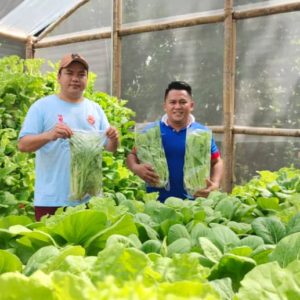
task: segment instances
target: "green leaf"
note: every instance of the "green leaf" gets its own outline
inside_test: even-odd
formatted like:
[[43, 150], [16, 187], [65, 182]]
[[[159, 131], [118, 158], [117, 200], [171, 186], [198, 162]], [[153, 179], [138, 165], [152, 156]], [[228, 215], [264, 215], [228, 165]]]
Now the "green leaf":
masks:
[[282, 239], [276, 246], [273, 252], [270, 256], [270, 260], [272, 261], [276, 260], [279, 264], [281, 267], [285, 267], [291, 262], [300, 258], [300, 233], [294, 233]]
[[222, 300], [232, 300], [234, 296], [234, 291], [233, 293], [231, 279], [229, 278], [222, 278], [224, 279], [219, 279], [210, 281], [210, 283], [215, 289], [219, 294]]
[[244, 234], [250, 232], [252, 228], [250, 224], [239, 222], [231, 221], [227, 223], [227, 226], [233, 231], [238, 234]]
[[210, 274], [209, 279], [217, 279], [229, 277], [231, 278], [234, 291], [237, 291], [240, 285], [240, 282], [247, 273], [256, 266], [256, 262], [251, 258], [227, 253], [223, 256], [218, 264], [213, 267]]
[[0, 220], [0, 228], [9, 228], [10, 226], [17, 225], [21, 225], [25, 226], [31, 223], [32, 223], [32, 221], [29, 217], [25, 216], [16, 216], [12, 215], [10, 216], [2, 217]]
[[28, 277], [17, 272], [7, 273], [0, 276], [0, 281], [1, 299], [5, 300], [14, 299], [40, 299], [55, 300], [58, 298], [53, 296], [53, 289], [50, 278], [42, 272], [37, 272], [33, 277]]
[[37, 270], [41, 270], [45, 272], [49, 273], [55, 270], [58, 270], [65, 260], [67, 256], [72, 255], [81, 256], [85, 256], [85, 249], [80, 246], [72, 246], [70, 245], [58, 250], [55, 246], [47, 246], [42, 248], [35, 253], [29, 260], [24, 270], [24, 274], [29, 275]]
[[286, 230], [284, 225], [281, 221], [277, 220], [279, 219], [271, 218], [260, 217], [256, 219], [251, 224], [253, 229], [256, 234], [257, 235], [263, 238], [264, 242], [270, 244], [276, 244], [285, 236], [286, 232]]
[[243, 256], [250, 257], [253, 251], [254, 250], [250, 247], [246, 246], [238, 246], [240, 247], [236, 247], [230, 250], [228, 253], [234, 254], [239, 256]]
[[19, 258], [15, 255], [6, 251], [7, 250], [0, 250], [0, 274], [2, 274], [8, 272], [13, 272], [17, 271], [21, 272], [22, 270], [22, 263]]
[[162, 244], [160, 241], [156, 240], [146, 240], [142, 245], [140, 249], [142, 251], [145, 253], [160, 253], [161, 248]]
[[87, 240], [84, 246], [87, 250], [88, 254], [91, 255], [96, 254], [105, 247], [106, 240], [113, 234], [117, 234], [121, 235], [128, 236], [132, 234], [138, 235], [138, 232], [132, 216], [128, 214], [127, 214], [123, 216], [122, 217], [110, 227], [104, 229]]
[[99, 252], [98, 257], [91, 272], [92, 274], [91, 278], [94, 280], [103, 280], [106, 276], [111, 275], [115, 277], [118, 281], [123, 282], [133, 279], [135, 279], [138, 275], [143, 273], [144, 269], [150, 262], [146, 254], [139, 250], [134, 248], [125, 248], [124, 245], [119, 244], [115, 244], [106, 248]]
[[257, 203], [260, 208], [264, 210], [275, 210], [275, 211], [279, 210], [279, 199], [276, 197], [258, 197], [257, 199]]
[[269, 256], [273, 251], [275, 249], [275, 245], [263, 245], [265, 244], [258, 246], [252, 253], [251, 258], [255, 260], [257, 264], [261, 264], [268, 263], [270, 260]]
[[262, 238], [257, 236], [251, 235], [250, 235], [240, 240], [239, 246], [247, 246], [253, 249], [253, 250], [257, 248], [259, 246], [264, 244], [264, 242]]
[[287, 235], [290, 234], [297, 232], [300, 232], [300, 213], [297, 214], [291, 219], [289, 221], [286, 228], [287, 234]]
[[224, 225], [217, 224], [215, 225], [214, 225], [207, 237], [209, 239], [224, 253], [230, 249], [235, 247], [238, 246], [239, 242], [240, 241], [238, 237], [234, 232]]
[[191, 242], [189, 239], [185, 238], [180, 238], [176, 240], [167, 247], [167, 253], [169, 257], [171, 257], [176, 253], [185, 253], [190, 252], [191, 248]]
[[70, 215], [67, 215], [62, 219], [52, 228], [52, 232], [56, 233], [65, 239], [69, 243], [75, 244], [79, 244], [83, 245], [87, 240], [96, 234], [103, 229], [106, 225], [107, 219], [105, 214], [101, 212], [92, 210], [83, 210]]
[[300, 261], [294, 261], [289, 265], [287, 269], [281, 269], [277, 262], [272, 262], [260, 265], [255, 268], [249, 272], [241, 282], [241, 287], [237, 295], [237, 299], [258, 300], [268, 300], [270, 299], [275, 300], [279, 300], [283, 299], [292, 300], [299, 298], [300, 290], [299, 273], [300, 265]]
[[181, 224], [173, 224], [169, 229], [167, 238], [168, 244], [170, 244], [178, 239], [183, 238], [190, 239], [190, 236], [185, 226]]
[[218, 263], [223, 255], [221, 251], [208, 239], [204, 237], [200, 237], [199, 239], [199, 243], [204, 254], [208, 259], [214, 263]]

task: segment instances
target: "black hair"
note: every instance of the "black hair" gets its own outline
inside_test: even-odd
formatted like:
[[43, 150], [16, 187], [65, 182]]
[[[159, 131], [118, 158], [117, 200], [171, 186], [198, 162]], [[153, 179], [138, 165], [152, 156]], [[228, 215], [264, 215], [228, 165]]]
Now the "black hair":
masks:
[[192, 89], [190, 85], [184, 81], [172, 81], [168, 86], [166, 90], [165, 91], [165, 100], [170, 90], [185, 90], [192, 98]]

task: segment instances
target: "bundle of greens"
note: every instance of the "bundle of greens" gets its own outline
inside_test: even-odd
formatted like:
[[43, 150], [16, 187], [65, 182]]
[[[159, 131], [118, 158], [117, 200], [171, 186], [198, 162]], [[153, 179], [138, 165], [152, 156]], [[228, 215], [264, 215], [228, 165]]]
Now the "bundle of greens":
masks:
[[185, 189], [190, 196], [194, 195], [196, 191], [205, 187], [206, 185], [206, 179], [209, 178], [210, 174], [211, 148], [211, 132], [199, 129], [187, 129], [186, 142], [185, 159], [184, 168], [184, 181]]
[[162, 144], [159, 123], [158, 123], [151, 127], [147, 124], [140, 127], [143, 127], [141, 128], [136, 127], [136, 143], [137, 157], [141, 163], [147, 163], [151, 165], [156, 173], [159, 177], [159, 183], [154, 187], [160, 187], [158, 188], [166, 187], [169, 179], [169, 175], [167, 163], [164, 151]]
[[69, 200], [83, 200], [87, 196], [95, 196], [100, 194], [102, 190], [102, 146], [105, 141], [105, 133], [98, 131], [93, 132], [75, 131], [70, 139], [71, 161], [70, 192]]

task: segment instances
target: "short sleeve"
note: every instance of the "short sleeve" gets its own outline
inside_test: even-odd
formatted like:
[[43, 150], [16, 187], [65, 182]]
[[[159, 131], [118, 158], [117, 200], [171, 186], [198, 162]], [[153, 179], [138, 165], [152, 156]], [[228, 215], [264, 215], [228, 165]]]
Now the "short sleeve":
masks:
[[220, 157], [220, 152], [218, 148], [214, 139], [215, 138], [212, 138], [211, 143], [211, 158], [212, 160], [216, 159]]
[[39, 134], [43, 132], [43, 117], [41, 111], [40, 111], [38, 103], [36, 101], [29, 109], [26, 116], [19, 134], [19, 139], [27, 135], [34, 135]]

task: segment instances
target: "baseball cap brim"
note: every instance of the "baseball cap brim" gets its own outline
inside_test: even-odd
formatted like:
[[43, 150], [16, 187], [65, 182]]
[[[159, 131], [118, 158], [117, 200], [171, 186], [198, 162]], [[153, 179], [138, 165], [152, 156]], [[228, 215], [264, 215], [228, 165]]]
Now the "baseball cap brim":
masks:
[[67, 54], [63, 56], [60, 62], [59, 68], [59, 72], [62, 68], [65, 68], [69, 66], [72, 62], [78, 62], [82, 64], [88, 72], [89, 68], [89, 66], [85, 58], [78, 54]]

